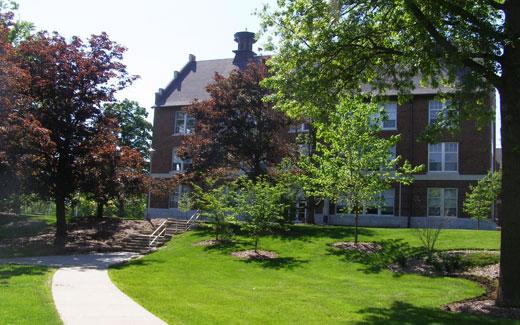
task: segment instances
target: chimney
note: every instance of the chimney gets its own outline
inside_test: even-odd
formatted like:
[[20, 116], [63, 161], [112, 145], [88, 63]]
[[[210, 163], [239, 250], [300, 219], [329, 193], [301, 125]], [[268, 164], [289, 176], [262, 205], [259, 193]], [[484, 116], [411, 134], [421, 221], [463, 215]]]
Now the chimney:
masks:
[[252, 51], [253, 44], [256, 42], [254, 33], [246, 31], [241, 31], [243, 32], [238, 32], [234, 34], [234, 39], [238, 44], [237, 50], [232, 51], [235, 53], [234, 64], [241, 68], [241, 69], [246, 67], [249, 60], [253, 58], [257, 54]]
[[196, 59], [195, 55], [191, 54], [189, 54], [189, 62], [193, 62], [197, 60]]

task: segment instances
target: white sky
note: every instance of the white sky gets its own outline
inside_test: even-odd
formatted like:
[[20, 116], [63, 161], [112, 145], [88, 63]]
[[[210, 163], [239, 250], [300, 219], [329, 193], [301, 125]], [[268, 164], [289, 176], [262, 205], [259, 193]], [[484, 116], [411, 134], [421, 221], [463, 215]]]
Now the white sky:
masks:
[[[137, 101], [149, 110], [151, 121], [153, 112], [150, 108], [154, 103], [154, 94], [158, 88], [164, 88], [173, 77], [173, 71], [181, 69], [188, 60], [188, 54], [194, 54], [198, 60], [232, 57], [236, 44], [233, 40], [233, 33], [247, 29], [256, 33], [259, 28], [259, 19], [251, 13], [260, 8], [264, 3], [275, 4], [276, 0], [151, 0], [147, 1], [125, 0], [16, 0], [20, 5], [18, 18], [35, 23], [37, 30], [57, 31], [61, 34], [68, 37], [75, 35], [85, 38], [92, 34], [107, 32], [111, 39], [127, 47], [124, 59], [130, 73], [140, 75], [141, 79], [137, 80], [133, 85], [118, 94], [119, 99], [127, 98]], [[500, 147], [499, 119], [497, 115], [497, 143]], [[262, 39], [254, 47], [262, 47]]]

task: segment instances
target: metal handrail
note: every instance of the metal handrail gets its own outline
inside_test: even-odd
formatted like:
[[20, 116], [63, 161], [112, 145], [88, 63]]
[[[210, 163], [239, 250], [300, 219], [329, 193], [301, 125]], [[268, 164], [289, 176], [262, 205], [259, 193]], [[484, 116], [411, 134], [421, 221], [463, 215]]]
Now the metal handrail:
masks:
[[186, 223], [186, 231], [189, 230], [196, 220], [198, 220], [201, 214], [200, 215], [200, 211], [196, 211], [198, 212], [194, 213]]
[[154, 242], [166, 232], [166, 227], [149, 243], [149, 246], [152, 246]]
[[[167, 224], [168, 220], [165, 220], [155, 229], [153, 233], [149, 235], [150, 239], [149, 246], [152, 246], [153, 244], [160, 236], [164, 234], [166, 230], [166, 226], [165, 225]], [[157, 235], [155, 234], [158, 233]], [[161, 230], [162, 228], [162, 232]]]

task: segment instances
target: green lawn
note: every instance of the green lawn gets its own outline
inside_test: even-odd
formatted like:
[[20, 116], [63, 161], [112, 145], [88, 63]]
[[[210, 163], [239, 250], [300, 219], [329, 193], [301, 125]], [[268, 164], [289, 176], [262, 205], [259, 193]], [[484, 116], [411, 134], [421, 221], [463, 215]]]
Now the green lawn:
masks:
[[0, 215], [0, 239], [8, 239], [26, 236], [32, 236], [40, 233], [54, 227], [56, 221], [54, 215], [24, 215], [14, 216]]
[[[203, 230], [193, 231], [176, 237], [164, 249], [128, 264], [112, 268], [109, 274], [118, 287], [149, 310], [171, 324], [194, 323], [245, 323], [302, 323], [411, 324], [456, 323], [479, 324], [500, 322], [486, 318], [447, 313], [438, 309], [443, 304], [479, 295], [484, 291], [478, 284], [466, 280], [443, 277], [429, 277], [414, 275], [398, 276], [375, 264], [373, 258], [359, 263], [353, 261], [352, 256], [337, 253], [329, 247], [334, 242], [353, 239], [352, 227], [325, 227], [295, 226], [290, 234], [263, 238], [260, 244], [262, 248], [278, 252], [280, 256], [276, 261], [243, 261], [229, 255], [233, 250], [251, 249], [251, 241], [240, 237], [238, 245], [215, 248], [196, 247], [192, 244], [211, 236]], [[456, 248], [498, 249], [499, 233], [484, 231], [459, 231], [452, 230], [443, 232], [438, 246], [443, 249]], [[384, 241], [415, 246], [420, 243], [411, 229], [362, 229], [361, 241]]]
[[51, 279], [55, 270], [50, 268], [35, 266], [11, 265], [0, 265], [0, 324], [62, 324], [55, 308], [51, 294]]

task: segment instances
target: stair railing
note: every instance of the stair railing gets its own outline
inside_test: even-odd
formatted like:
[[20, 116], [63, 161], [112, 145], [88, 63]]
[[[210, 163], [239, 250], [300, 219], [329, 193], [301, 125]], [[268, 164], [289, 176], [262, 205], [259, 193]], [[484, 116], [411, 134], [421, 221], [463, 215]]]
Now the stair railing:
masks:
[[165, 233], [167, 228], [167, 224], [168, 220], [165, 220], [157, 227], [151, 235], [149, 235], [150, 240], [149, 241], [149, 246], [152, 246], [160, 237], [164, 236]]
[[188, 231], [195, 222], [199, 219], [200, 215], [200, 211], [196, 211], [190, 218], [186, 223], [186, 231]]

